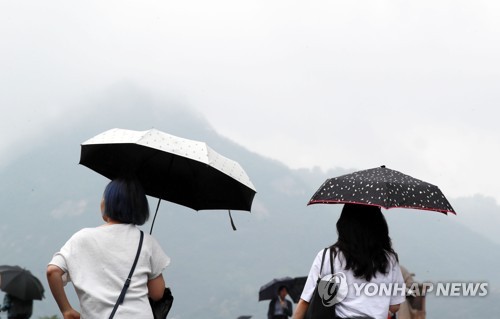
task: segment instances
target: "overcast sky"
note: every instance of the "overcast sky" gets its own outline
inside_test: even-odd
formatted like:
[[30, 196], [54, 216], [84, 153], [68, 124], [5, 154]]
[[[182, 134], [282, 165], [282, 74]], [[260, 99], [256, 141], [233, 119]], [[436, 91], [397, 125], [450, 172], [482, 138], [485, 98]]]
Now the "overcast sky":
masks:
[[238, 0], [126, 1], [0, 1], [0, 99], [1, 115], [0, 166], [16, 157], [19, 147], [39, 138], [66, 119], [84, 112], [86, 106], [76, 101], [89, 99], [112, 86], [125, 82], [144, 88], [156, 96], [176, 99], [201, 112], [219, 133], [262, 155], [279, 160], [293, 168], [318, 166], [324, 169], [337, 167], [363, 169], [384, 165], [438, 185], [449, 196], [469, 196], [480, 193], [500, 200], [500, 189], [496, 182], [499, 176], [500, 104], [500, 2], [495, 0], [346, 1]]

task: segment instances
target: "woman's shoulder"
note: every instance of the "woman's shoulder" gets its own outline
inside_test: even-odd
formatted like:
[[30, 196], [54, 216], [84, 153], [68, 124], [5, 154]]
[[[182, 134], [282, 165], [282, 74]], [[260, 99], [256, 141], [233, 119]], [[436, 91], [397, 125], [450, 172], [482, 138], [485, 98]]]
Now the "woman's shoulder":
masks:
[[393, 253], [389, 253], [388, 256], [389, 261], [392, 266], [397, 265], [399, 266], [399, 262], [397, 257], [398, 256]]
[[158, 240], [153, 236], [145, 232], [144, 233], [144, 242], [148, 245], [152, 247], [152, 249], [162, 249], [162, 248]]
[[70, 246], [76, 247], [81, 245], [88, 241], [88, 238], [94, 237], [93, 233], [92, 228], [82, 228], [71, 235], [71, 237], [66, 241], [65, 246], [69, 247]]
[[[323, 249], [319, 250], [315, 256], [315, 260], [321, 260], [323, 257], [323, 255], [325, 251], [325, 249], [329, 249], [327, 248], [321, 248]], [[328, 254], [325, 254], [325, 258], [326, 256]]]
[[89, 228], [83, 228], [74, 233], [71, 238], [78, 238], [85, 237], [94, 232], [94, 228], [87, 227]]
[[338, 249], [330, 247], [325, 247], [318, 251], [314, 259], [316, 263], [321, 263], [321, 262], [323, 259], [325, 263], [327, 261], [330, 259], [330, 255], [334, 257], [334, 259], [338, 259], [339, 255]]
[[103, 232], [103, 226], [100, 226], [96, 227], [89, 227], [83, 228], [74, 233], [71, 237], [70, 240], [81, 240], [86, 238], [95, 236], [99, 233]]

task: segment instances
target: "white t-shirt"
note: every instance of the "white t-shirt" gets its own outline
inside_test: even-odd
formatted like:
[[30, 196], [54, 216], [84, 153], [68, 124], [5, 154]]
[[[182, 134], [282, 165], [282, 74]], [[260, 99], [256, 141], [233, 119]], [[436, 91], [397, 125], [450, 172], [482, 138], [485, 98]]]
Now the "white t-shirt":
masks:
[[[82, 319], [100, 319], [109, 317], [118, 298], [132, 266], [136, 255], [140, 237], [139, 229], [135, 225], [127, 224], [116, 224], [90, 228], [86, 228], [75, 233], [53, 257], [49, 264], [55, 265], [62, 269], [68, 276], [67, 280], [72, 282], [78, 296], [80, 303]], [[146, 319], [152, 319], [153, 315], [149, 304], [147, 284], [148, 280], [156, 278], [169, 265], [170, 260], [158, 243], [152, 236], [145, 234], [141, 253], [123, 303], [119, 306], [115, 318]]]
[[[403, 291], [404, 283], [399, 265], [395, 258], [391, 257], [390, 262], [390, 266], [387, 274], [376, 273], [378, 274], [368, 282], [364, 279], [356, 278], [351, 270], [345, 270], [346, 261], [342, 253], [337, 253], [334, 262], [334, 273], [342, 272], [345, 276], [348, 288], [347, 295], [341, 302], [336, 304], [336, 315], [342, 318], [359, 317], [370, 317], [376, 319], [387, 319], [389, 306], [402, 303], [405, 299], [404, 290]], [[303, 291], [301, 297], [305, 301], [309, 302], [313, 294], [319, 274], [323, 250], [316, 255], [311, 268]], [[384, 292], [373, 295], [375, 283], [379, 290], [381, 285], [385, 285], [390, 286], [391, 283], [396, 285], [402, 289], [388, 294]], [[321, 274], [321, 277], [331, 274], [330, 267], [330, 255], [327, 250]], [[370, 282], [370, 289], [365, 289]]]

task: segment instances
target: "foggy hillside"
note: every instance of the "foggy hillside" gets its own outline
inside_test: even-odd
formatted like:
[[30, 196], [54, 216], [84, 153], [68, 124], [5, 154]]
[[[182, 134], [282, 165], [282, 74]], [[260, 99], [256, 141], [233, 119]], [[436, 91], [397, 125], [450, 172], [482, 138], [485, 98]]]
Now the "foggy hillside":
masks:
[[[48, 290], [44, 273], [47, 262], [73, 233], [83, 227], [92, 227], [101, 224], [99, 204], [107, 179], [78, 164], [81, 142], [108, 129], [116, 127], [139, 130], [155, 128], [174, 135], [205, 141], [218, 152], [239, 162], [249, 175], [257, 190], [251, 213], [236, 211], [232, 213], [238, 231], [232, 231], [227, 211], [194, 211], [162, 200], [153, 233], [172, 260], [164, 275], [176, 298], [169, 318], [187, 319], [199, 317], [229, 319], [245, 314], [257, 319], [266, 317], [267, 302], [257, 303], [258, 287], [275, 277], [307, 275], [312, 259], [320, 249], [334, 242], [336, 238], [335, 225], [341, 205], [305, 205], [325, 178], [364, 168], [339, 168], [326, 172], [316, 169], [293, 170], [263, 154], [257, 154], [227, 137], [220, 136], [200, 114], [196, 114], [184, 106], [150, 98], [147, 93], [131, 88], [116, 88], [91, 101], [79, 102], [102, 105], [99, 112], [88, 112], [61, 119], [61, 126], [44, 132], [32, 144], [19, 146], [22, 152], [0, 170], [0, 202], [2, 206], [0, 229], [0, 264], [17, 264], [30, 270], [41, 279], [46, 288], [46, 300], [35, 302], [35, 317], [58, 314], [57, 307]], [[463, 216], [499, 213], [500, 207], [486, 198], [478, 196], [469, 198], [448, 198], [459, 215], [447, 216], [439, 213], [396, 209], [384, 211], [401, 264], [416, 274], [416, 280], [437, 282], [441, 280], [486, 281], [490, 284], [490, 295], [484, 298], [428, 298], [428, 318], [493, 318], [500, 312], [498, 301], [500, 282], [497, 271], [500, 261], [500, 245], [488, 236], [458, 221]], [[156, 207], [157, 199], [150, 198], [151, 211]], [[72, 287], [68, 287], [71, 296], [76, 304]], [[471, 212], [476, 207], [490, 210]], [[373, 163], [372, 168], [386, 163]], [[142, 228], [149, 231], [149, 223]]]

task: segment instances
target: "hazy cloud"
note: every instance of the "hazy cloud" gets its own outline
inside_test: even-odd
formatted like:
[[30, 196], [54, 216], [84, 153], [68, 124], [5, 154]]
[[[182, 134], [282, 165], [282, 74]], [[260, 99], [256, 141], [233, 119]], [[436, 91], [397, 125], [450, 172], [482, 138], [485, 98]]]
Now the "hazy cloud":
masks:
[[68, 217], [72, 217], [82, 215], [85, 211], [87, 207], [87, 201], [82, 199], [83, 200], [67, 200], [63, 202], [57, 207], [51, 211], [51, 216], [56, 219], [60, 219]]
[[256, 197], [252, 203], [252, 210], [251, 208], [252, 215], [256, 215], [255, 216], [260, 219], [269, 217], [270, 212], [268, 208], [266, 207], [265, 203], [260, 200]]
[[292, 0], [242, 2], [230, 0], [200, 1], [88, 1], [69, 4], [61, 0], [45, 2], [29, 1], [4, 1], [0, 6], [0, 27], [2, 31], [0, 71], [1, 134], [10, 138], [0, 141], [0, 166], [47, 136], [46, 132], [71, 123], [72, 119], [104, 105], [88, 102], [104, 90], [124, 81], [146, 88], [158, 99], [178, 100], [199, 110], [219, 133], [260, 154], [280, 161], [293, 168], [318, 166], [326, 170], [336, 167], [372, 168], [383, 164], [439, 186], [447, 196], [456, 197], [481, 193], [500, 201], [500, 190], [489, 176], [500, 159], [500, 129], [498, 125], [500, 94], [498, 89], [500, 44], [497, 40], [500, 29], [500, 2], [491, 0], [425, 0], [413, 2], [378, 1], [316, 1], [312, 3]]
[[301, 195], [305, 193], [305, 190], [300, 186], [302, 185], [298, 184], [296, 180], [290, 176], [283, 176], [278, 179], [274, 179], [271, 184], [274, 189], [283, 194], [289, 195], [290, 196], [297, 195]]
[[457, 198], [454, 202], [455, 208], [457, 212], [457, 216], [456, 221], [463, 224], [467, 227], [484, 236], [495, 243], [500, 245], [500, 234], [498, 231], [498, 225], [500, 225], [500, 205], [498, 205], [494, 198], [477, 194], [473, 196]]

